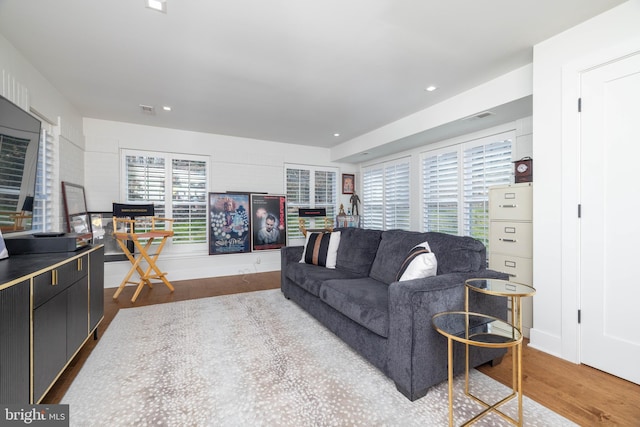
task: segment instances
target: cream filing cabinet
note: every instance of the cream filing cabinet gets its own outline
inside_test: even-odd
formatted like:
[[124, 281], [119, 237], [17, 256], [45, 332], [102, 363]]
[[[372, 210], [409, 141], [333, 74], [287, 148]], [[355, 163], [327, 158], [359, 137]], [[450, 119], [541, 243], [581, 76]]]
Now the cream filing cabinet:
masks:
[[[532, 214], [532, 182], [512, 184], [489, 187], [489, 219], [490, 223], [489, 236], [489, 268], [498, 271], [509, 274], [511, 281], [528, 285], [533, 287]], [[525, 337], [529, 337], [529, 330], [533, 327], [532, 311], [532, 298], [524, 298], [522, 302], [522, 332]]]

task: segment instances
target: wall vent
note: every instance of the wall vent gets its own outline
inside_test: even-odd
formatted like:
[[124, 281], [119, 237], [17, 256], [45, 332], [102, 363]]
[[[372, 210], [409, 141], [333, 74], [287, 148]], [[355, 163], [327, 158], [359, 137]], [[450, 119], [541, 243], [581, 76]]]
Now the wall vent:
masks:
[[466, 117], [462, 119], [460, 120], [462, 120], [483, 119], [496, 114], [496, 113], [489, 111], [482, 111], [484, 112], [477, 113], [473, 115]]

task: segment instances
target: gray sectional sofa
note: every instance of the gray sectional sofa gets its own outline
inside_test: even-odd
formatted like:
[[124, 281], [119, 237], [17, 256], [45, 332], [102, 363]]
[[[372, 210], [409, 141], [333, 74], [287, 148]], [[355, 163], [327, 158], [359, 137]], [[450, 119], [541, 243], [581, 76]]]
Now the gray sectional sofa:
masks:
[[[412, 401], [424, 396], [429, 388], [447, 379], [447, 341], [431, 325], [432, 315], [444, 311], [464, 309], [464, 281], [469, 278], [508, 278], [504, 274], [486, 269], [486, 250], [483, 244], [475, 239], [432, 232], [422, 233], [396, 230], [383, 231], [354, 228], [338, 228], [341, 234], [335, 269], [300, 262], [304, 246], [284, 247], [281, 251], [281, 290], [286, 298], [294, 301], [395, 382], [396, 388]], [[396, 276], [409, 251], [416, 245], [428, 241], [438, 264], [437, 276], [398, 282]], [[507, 309], [506, 299], [470, 292], [470, 310], [506, 319]], [[501, 359], [505, 350], [472, 348], [470, 364], [474, 366]], [[458, 344], [454, 358], [454, 368], [458, 373], [464, 370], [464, 347]]]

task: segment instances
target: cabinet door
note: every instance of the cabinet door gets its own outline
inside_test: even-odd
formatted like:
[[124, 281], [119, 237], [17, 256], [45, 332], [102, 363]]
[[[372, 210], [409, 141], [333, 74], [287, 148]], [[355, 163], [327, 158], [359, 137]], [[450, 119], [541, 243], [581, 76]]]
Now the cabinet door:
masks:
[[104, 315], [104, 248], [101, 248], [94, 251], [90, 254], [90, 270], [89, 285], [90, 317], [89, 330], [92, 332]]
[[34, 390], [34, 403], [40, 400], [45, 392], [66, 363], [67, 359], [67, 351], [66, 347], [67, 335], [66, 331], [67, 325], [67, 296], [65, 292], [61, 292], [33, 311], [33, 328]]
[[30, 389], [29, 385], [30, 371], [30, 339], [29, 335], [30, 305], [29, 301], [30, 295], [30, 280], [25, 281], [0, 291], [0, 402], [7, 404], [30, 404]]
[[67, 308], [66, 315], [67, 319], [66, 340], [66, 356], [67, 360], [71, 358], [86, 339], [89, 333], [88, 282], [88, 278], [84, 277], [68, 288], [65, 292], [67, 300]]

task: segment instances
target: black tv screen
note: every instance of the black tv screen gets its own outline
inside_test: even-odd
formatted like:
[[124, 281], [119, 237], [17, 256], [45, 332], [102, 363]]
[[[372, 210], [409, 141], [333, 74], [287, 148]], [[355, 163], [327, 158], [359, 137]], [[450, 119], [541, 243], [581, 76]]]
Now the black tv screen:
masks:
[[33, 203], [36, 187], [38, 155], [41, 127], [41, 122], [36, 118], [4, 97], [0, 95], [0, 229], [3, 233], [28, 230], [32, 228], [32, 219]]

